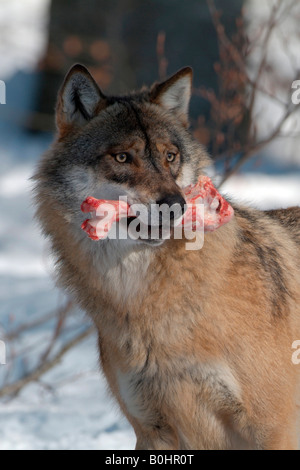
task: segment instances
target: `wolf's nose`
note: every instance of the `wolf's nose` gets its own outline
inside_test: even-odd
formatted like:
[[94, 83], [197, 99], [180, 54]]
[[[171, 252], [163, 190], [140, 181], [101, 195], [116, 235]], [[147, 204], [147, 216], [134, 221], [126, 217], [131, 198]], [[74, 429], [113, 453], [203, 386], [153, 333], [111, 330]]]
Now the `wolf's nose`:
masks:
[[185, 210], [185, 206], [186, 202], [184, 198], [179, 194], [171, 194], [173, 195], [168, 195], [156, 202], [159, 206], [163, 205], [167, 205], [168, 206], [172, 209], [170, 213], [170, 218], [175, 220], [179, 218], [184, 214]]

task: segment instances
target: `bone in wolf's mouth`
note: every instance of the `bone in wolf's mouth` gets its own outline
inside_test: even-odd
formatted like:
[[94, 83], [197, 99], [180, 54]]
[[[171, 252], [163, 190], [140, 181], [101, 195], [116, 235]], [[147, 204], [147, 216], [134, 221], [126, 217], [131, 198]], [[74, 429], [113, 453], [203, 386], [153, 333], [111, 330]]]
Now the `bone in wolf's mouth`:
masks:
[[[205, 232], [210, 232], [214, 231], [231, 220], [234, 214], [233, 208], [220, 194], [214, 186], [210, 178], [206, 176], [200, 176], [197, 183], [184, 188], [183, 193], [186, 199], [187, 205], [187, 209], [184, 214], [178, 221], [177, 225], [181, 224], [183, 228], [193, 231], [202, 230]], [[120, 219], [126, 219], [128, 229], [137, 217], [129, 204], [123, 200], [117, 201], [99, 200], [89, 196], [81, 205], [82, 212], [87, 213], [92, 213], [92, 218], [84, 221], [81, 227], [93, 241], [107, 238], [113, 224], [122, 220]], [[197, 208], [201, 203], [204, 207], [204, 220]], [[152, 230], [152, 225], [148, 225], [146, 239], [150, 238]], [[163, 227], [160, 223], [158, 235], [162, 238]]]

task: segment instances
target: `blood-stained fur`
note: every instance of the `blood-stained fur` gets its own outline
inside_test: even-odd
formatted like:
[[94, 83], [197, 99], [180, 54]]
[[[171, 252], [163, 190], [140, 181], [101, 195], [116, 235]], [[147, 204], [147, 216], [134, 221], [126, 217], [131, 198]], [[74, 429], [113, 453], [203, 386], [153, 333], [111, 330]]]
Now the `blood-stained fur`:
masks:
[[165, 199], [182, 197], [181, 189], [196, 181], [210, 163], [207, 153], [192, 137], [188, 129], [188, 108], [191, 91], [192, 73], [190, 68], [183, 69], [165, 82], [122, 97], [105, 97], [84, 66], [75, 66], [68, 75], [59, 95], [57, 110], [58, 135], [50, 150], [43, 157], [35, 174], [37, 215], [45, 234], [49, 237], [57, 263], [58, 284], [73, 293], [79, 304], [93, 319], [99, 335], [100, 361], [112, 393], [136, 432], [138, 449], [296, 449], [298, 445], [296, 426], [298, 417], [297, 398], [299, 370], [292, 362], [292, 343], [300, 337], [300, 208], [263, 212], [236, 205], [234, 220], [212, 233], [206, 233], [203, 250], [186, 251], [186, 240], [104, 240], [95, 242], [87, 238], [80, 228], [84, 217], [79, 208], [87, 196], [110, 199], [127, 196], [129, 203], [151, 204]]

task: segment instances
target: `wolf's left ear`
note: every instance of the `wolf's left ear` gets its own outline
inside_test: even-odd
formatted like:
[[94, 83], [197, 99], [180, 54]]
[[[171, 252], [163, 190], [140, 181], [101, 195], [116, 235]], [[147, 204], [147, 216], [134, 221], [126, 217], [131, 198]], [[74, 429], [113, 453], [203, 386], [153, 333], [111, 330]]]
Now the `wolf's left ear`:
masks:
[[56, 115], [57, 127], [62, 136], [74, 128], [82, 127], [98, 114], [100, 110], [106, 106], [106, 99], [95, 81], [89, 72], [84, 66], [78, 64], [73, 66], [67, 75], [58, 96]]
[[150, 93], [150, 97], [151, 101], [162, 106], [164, 108], [177, 114], [186, 127], [188, 124], [188, 111], [192, 88], [193, 70], [189, 67], [185, 67], [177, 72], [177, 73], [165, 81], [154, 85]]

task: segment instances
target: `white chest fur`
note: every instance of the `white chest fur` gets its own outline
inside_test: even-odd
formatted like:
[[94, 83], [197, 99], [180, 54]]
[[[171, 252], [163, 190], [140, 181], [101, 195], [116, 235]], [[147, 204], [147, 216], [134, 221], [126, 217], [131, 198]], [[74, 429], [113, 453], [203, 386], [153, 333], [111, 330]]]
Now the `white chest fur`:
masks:
[[102, 281], [106, 284], [106, 288], [115, 296], [116, 300], [125, 300], [133, 296], [143, 289], [147, 287], [147, 273], [152, 257], [152, 253], [151, 248], [143, 247], [141, 250], [138, 246], [130, 244], [127, 240], [110, 240], [94, 243], [93, 245], [89, 244], [88, 248], [93, 264], [101, 277]]
[[140, 398], [137, 393], [136, 386], [137, 377], [134, 373], [128, 372], [123, 374], [119, 369], [117, 372], [117, 380], [119, 391], [120, 396], [127, 409], [128, 413], [133, 417], [143, 422], [145, 418], [145, 412], [139, 404]]
[[[164, 395], [168, 401], [174, 403], [174, 412], [176, 415], [176, 375], [181, 381], [185, 375], [187, 383], [190, 382], [191, 394], [195, 388], [201, 396], [201, 389], [210, 390], [211, 408], [218, 412], [219, 403], [228, 398], [237, 403], [241, 401], [241, 390], [231, 370], [227, 365], [220, 363], [214, 363], [196, 364], [187, 360], [180, 361], [183, 370], [173, 370], [173, 374], [168, 375], [173, 379], [168, 383], [160, 383], [152, 387], [152, 390], [157, 390], [159, 394], [163, 388], [165, 391]], [[122, 400], [126, 407], [129, 414], [142, 422], [146, 422], [148, 416], [153, 415], [153, 411], [163, 411], [164, 402], [160, 403], [158, 397], [150, 397], [152, 404], [145, 402], [145, 396], [147, 396], [147, 391], [140, 381], [141, 377], [138, 372], [131, 371], [124, 373], [118, 370], [116, 376], [120, 395]], [[149, 408], [155, 404], [156, 410], [152, 410]], [[159, 377], [163, 377], [167, 375], [162, 373]], [[176, 367], [176, 362], [175, 360], [172, 367]], [[139, 394], [143, 392], [143, 399]], [[179, 403], [179, 409], [183, 405]]]

